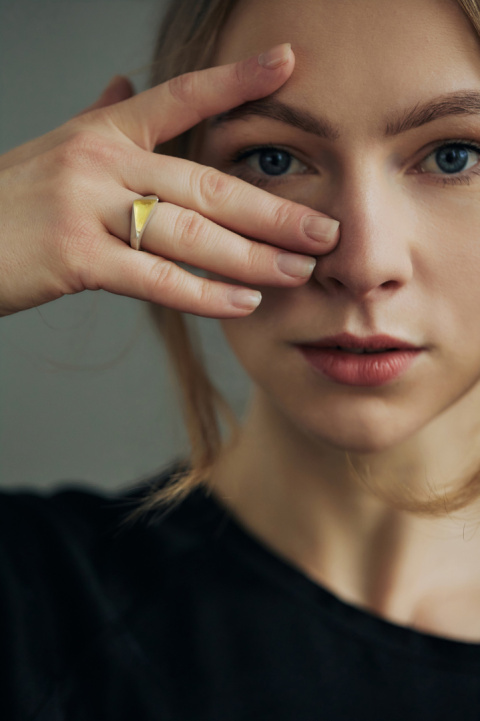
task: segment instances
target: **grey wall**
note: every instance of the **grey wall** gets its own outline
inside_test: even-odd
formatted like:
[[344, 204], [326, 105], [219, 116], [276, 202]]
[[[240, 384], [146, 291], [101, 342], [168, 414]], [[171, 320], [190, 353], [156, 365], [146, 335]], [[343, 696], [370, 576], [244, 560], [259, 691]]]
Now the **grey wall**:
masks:
[[[175, 393], [171, 387], [163, 344], [148, 318], [146, 304], [100, 291], [66, 297], [49, 304], [0, 319], [0, 485], [5, 488], [24, 487], [47, 488], [74, 481], [107, 490], [125, 487], [154, 473], [186, 448], [186, 439]], [[0, 153], [56, 127], [96, 99], [113, 74], [128, 74], [139, 92], [145, 85], [154, 32], [162, 13], [162, 0], [0, 0]], [[237, 412], [241, 413], [249, 383], [223, 340], [216, 321], [202, 319], [200, 326], [209, 369]]]

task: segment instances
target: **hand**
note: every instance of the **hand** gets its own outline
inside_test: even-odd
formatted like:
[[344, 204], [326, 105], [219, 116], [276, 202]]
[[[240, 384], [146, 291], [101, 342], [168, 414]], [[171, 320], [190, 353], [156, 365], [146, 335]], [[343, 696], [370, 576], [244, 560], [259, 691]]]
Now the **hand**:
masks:
[[[327, 218], [322, 214], [270, 194], [243, 181], [191, 161], [152, 153], [155, 146], [175, 137], [210, 116], [274, 92], [290, 77], [295, 60], [287, 45], [274, 49], [278, 60], [266, 68], [257, 58], [184, 75], [134, 96], [126, 78], [117, 78], [93, 106], [52, 132], [12, 150], [0, 158], [0, 216], [3, 222], [0, 237], [0, 315], [7, 315], [80, 291], [102, 289], [207, 317], [232, 318], [247, 315], [256, 306], [241, 297], [244, 292], [251, 296], [253, 292], [237, 283], [294, 287], [306, 282], [314, 266], [302, 276], [293, 277], [282, 272], [277, 259], [316, 256], [331, 251], [338, 239], [338, 225], [331, 221], [333, 238], [313, 240], [306, 235], [303, 224], [307, 217]], [[129, 247], [131, 208], [136, 197], [155, 193], [161, 200], [142, 239], [142, 252]], [[194, 275], [175, 264], [176, 260], [237, 281], [231, 284]]]

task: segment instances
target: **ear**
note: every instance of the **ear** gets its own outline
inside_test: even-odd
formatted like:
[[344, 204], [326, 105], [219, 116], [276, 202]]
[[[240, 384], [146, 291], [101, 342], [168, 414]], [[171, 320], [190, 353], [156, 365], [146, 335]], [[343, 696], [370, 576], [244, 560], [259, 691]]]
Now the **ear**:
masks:
[[127, 99], [135, 95], [133, 87], [130, 81], [127, 77], [118, 75], [113, 78], [97, 100], [91, 105], [77, 113], [75, 117], [79, 116], [96, 109], [109, 106]]

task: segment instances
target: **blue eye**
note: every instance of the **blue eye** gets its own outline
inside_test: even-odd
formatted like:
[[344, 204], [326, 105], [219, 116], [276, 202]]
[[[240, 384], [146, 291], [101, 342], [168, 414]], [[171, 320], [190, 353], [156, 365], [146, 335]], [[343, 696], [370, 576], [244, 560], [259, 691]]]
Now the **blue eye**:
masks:
[[[259, 187], [269, 188], [277, 181], [311, 172], [308, 166], [287, 150], [278, 146], [264, 145], [239, 152], [230, 159], [237, 167], [235, 175]], [[421, 172], [434, 177], [436, 181], [444, 185], [465, 184], [469, 185], [475, 175], [480, 175], [480, 146], [470, 141], [455, 139], [437, 146], [420, 164]]]
[[282, 176], [287, 174], [302, 173], [308, 170], [307, 166], [286, 150], [277, 147], [267, 146], [246, 151], [241, 153], [234, 158], [235, 163], [244, 163], [251, 170], [255, 171], [259, 176], [276, 177]]
[[291, 166], [292, 158], [290, 154], [283, 150], [273, 148], [259, 151], [258, 154], [258, 163], [261, 170], [267, 174], [274, 175], [280, 175], [287, 172]]
[[438, 164], [445, 172], [450, 173], [460, 172], [465, 169], [465, 167], [468, 161], [469, 151], [465, 147], [457, 145], [458, 146], [447, 146], [437, 151], [435, 157]]
[[[471, 173], [475, 173], [478, 171], [473, 170], [469, 174], [467, 171], [478, 164], [478, 158], [480, 155], [480, 147], [473, 143], [458, 140], [447, 144], [440, 145], [431, 153], [425, 159], [422, 163], [423, 168], [422, 172], [427, 172], [438, 176], [438, 181], [445, 183], [469, 183]], [[469, 160], [474, 153], [478, 157]], [[441, 172], [437, 172], [439, 168]]]

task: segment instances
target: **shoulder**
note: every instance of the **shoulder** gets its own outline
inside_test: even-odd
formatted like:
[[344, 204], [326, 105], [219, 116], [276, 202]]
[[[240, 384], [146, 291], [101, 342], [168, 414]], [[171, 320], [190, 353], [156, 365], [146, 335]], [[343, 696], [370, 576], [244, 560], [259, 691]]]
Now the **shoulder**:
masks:
[[31, 717], [51, 693], [54, 685], [104, 638], [116, 633], [126, 615], [153, 593], [161, 595], [162, 586], [176, 569], [184, 567], [183, 561], [196, 554], [202, 537], [190, 526], [181, 508], [154, 519], [146, 517], [131, 525], [127, 519], [148, 489], [167, 483], [172, 472], [171, 468], [144, 484], [140, 484], [129, 491], [113, 496], [92, 491], [76, 485], [47, 494], [23, 492], [0, 492], [0, 663], [4, 671], [0, 680], [0, 718], [3, 710], [22, 707], [23, 717]]
[[149, 560], [154, 558], [156, 567], [177, 563], [180, 557], [202, 543], [202, 536], [195, 524], [196, 513], [192, 511], [192, 499], [187, 499], [188, 503], [159, 512], [146, 513], [134, 522], [129, 518], [147, 494], [167, 484], [172, 474], [182, 467], [176, 462], [151, 479], [137, 484], [128, 490], [112, 495], [91, 490], [78, 484], [66, 486], [50, 493], [0, 491], [0, 593], [15, 582], [24, 590], [28, 587], [41, 594], [56, 593], [60, 586], [63, 591], [98, 581], [103, 583], [114, 573], [121, 574], [128, 581], [130, 572], [138, 576], [143, 568], [147, 571]]
[[[25, 560], [30, 556], [47, 550], [55, 554], [60, 552], [62, 545], [58, 545], [59, 540], [83, 547], [86, 551], [92, 550], [98, 545], [121, 537], [126, 534], [132, 539], [144, 535], [146, 529], [152, 527], [152, 520], [159, 521], [160, 515], [146, 514], [136, 522], [129, 522], [129, 516], [137, 507], [146, 494], [167, 484], [173, 472], [178, 470], [179, 464], [174, 464], [148, 481], [138, 483], [126, 490], [112, 494], [91, 489], [78, 482], [65, 484], [55, 491], [45, 492], [36, 492], [28, 490], [0, 492], [0, 546], [6, 547], [17, 556], [17, 560]], [[170, 516], [168, 511], [163, 516]]]

